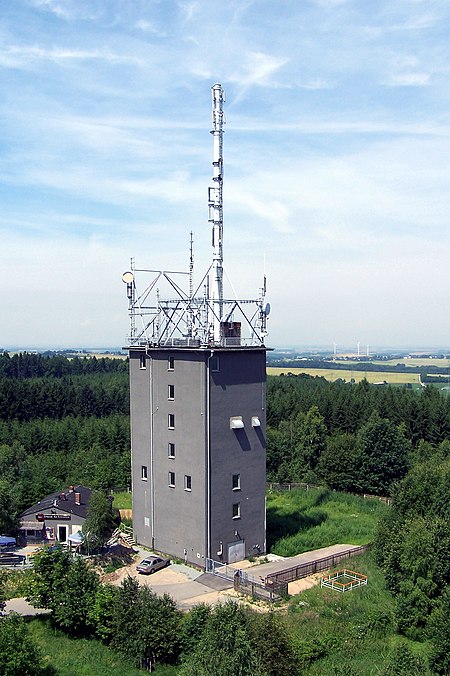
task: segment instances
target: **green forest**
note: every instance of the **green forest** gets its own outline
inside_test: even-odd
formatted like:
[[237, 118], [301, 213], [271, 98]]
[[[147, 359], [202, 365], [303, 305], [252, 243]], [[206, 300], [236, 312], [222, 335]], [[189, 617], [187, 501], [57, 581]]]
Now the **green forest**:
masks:
[[[300, 375], [267, 378], [267, 473], [269, 482], [303, 482], [323, 486], [328, 497], [333, 490], [390, 497], [391, 505], [379, 518], [367, 567], [380, 579], [380, 609], [366, 617], [367, 636], [385, 636], [383, 644], [389, 655], [380, 673], [393, 674], [450, 673], [450, 607], [450, 398], [430, 386], [417, 391], [401, 387], [373, 387], [365, 381], [353, 385]], [[0, 532], [13, 534], [19, 511], [44, 495], [78, 482], [106, 492], [130, 486], [130, 454], [127, 364], [126, 360], [77, 358], [28, 354], [12, 355], [0, 354]], [[312, 595], [306, 606], [294, 603], [286, 619], [256, 620], [236, 610], [206, 611], [191, 616], [205, 642], [186, 647], [181, 636], [192, 636], [191, 627], [183, 634], [186, 621], [172, 609], [163, 612], [158, 602], [144, 601], [157, 618], [167, 613], [177, 637], [170, 653], [157, 652], [149, 636], [142, 640], [147, 652], [129, 647], [137, 666], [145, 659], [183, 664], [181, 673], [207, 674], [212, 665], [221, 674], [217, 656], [227, 664], [228, 656], [217, 650], [228, 621], [242, 641], [233, 647], [233, 635], [228, 633], [230, 653], [238, 649], [248, 670], [227, 673], [264, 673], [279, 660], [286, 660], [285, 673], [372, 673], [354, 668], [358, 658], [342, 672], [330, 656], [343, 650], [331, 641], [333, 615], [337, 621], [346, 603], [325, 607]], [[100, 632], [111, 632], [110, 603], [125, 603], [135, 589], [125, 589], [111, 602], [93, 578], [89, 578], [97, 615], [80, 617], [72, 610], [82, 636], [97, 635], [120, 650], [125, 643]], [[284, 547], [300, 547], [300, 541], [277, 510], [268, 510], [268, 529], [280, 528], [273, 542], [288, 534]], [[328, 639], [306, 638], [299, 630], [306, 615], [325, 622]], [[260, 632], [269, 638], [272, 632], [283, 636], [283, 654], [269, 655], [255, 637]], [[83, 570], [72, 569], [73, 576], [86, 574]], [[7, 631], [23, 631], [12, 623]], [[301, 531], [302, 517], [293, 519]], [[311, 616], [313, 603], [319, 604]]]

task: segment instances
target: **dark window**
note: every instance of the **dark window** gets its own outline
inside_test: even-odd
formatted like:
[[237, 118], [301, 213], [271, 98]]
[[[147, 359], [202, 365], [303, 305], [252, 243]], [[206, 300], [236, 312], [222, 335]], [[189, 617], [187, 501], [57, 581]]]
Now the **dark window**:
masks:
[[168, 400], [174, 400], [175, 396], [175, 387], [173, 384], [169, 384], [168, 387]]
[[219, 358], [218, 356], [212, 356], [210, 360], [210, 368], [212, 372], [219, 372], [220, 369]]
[[175, 360], [173, 356], [169, 356], [168, 359], [168, 369], [169, 371], [173, 371], [175, 366]]
[[175, 429], [175, 415], [173, 414], [168, 414], [168, 428], [171, 429]]
[[232, 476], [232, 489], [235, 490], [239, 490], [240, 488], [240, 474], [235, 474], [233, 475]]
[[144, 355], [140, 355], [140, 369], [146, 369], [146, 356]]
[[175, 443], [168, 443], [168, 457], [171, 458], [175, 458]]
[[141, 479], [143, 480], [147, 480], [148, 478], [148, 471], [147, 466], [142, 465], [141, 468]]
[[186, 491], [191, 491], [192, 489], [192, 483], [191, 476], [189, 475], [185, 475], [184, 482], [184, 487]]
[[168, 483], [170, 487], [175, 487], [175, 472], [169, 472], [168, 475]]
[[234, 503], [232, 509], [232, 511], [233, 519], [237, 519], [240, 518], [240, 503]]

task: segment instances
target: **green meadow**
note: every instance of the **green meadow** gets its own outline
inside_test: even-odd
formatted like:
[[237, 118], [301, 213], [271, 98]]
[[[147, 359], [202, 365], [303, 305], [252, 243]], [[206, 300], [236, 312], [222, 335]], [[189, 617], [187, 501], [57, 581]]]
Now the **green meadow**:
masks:
[[378, 519], [388, 507], [382, 502], [376, 499], [368, 499], [323, 488], [324, 489], [297, 489], [289, 491], [269, 491], [267, 497], [267, 538], [269, 551], [282, 556], [290, 556], [338, 543], [360, 545], [368, 544], [373, 540]]
[[[66, 676], [141, 676], [146, 672], [130, 666], [127, 660], [113, 651], [98, 640], [90, 639], [71, 638], [63, 632], [52, 627], [50, 619], [41, 617], [30, 620], [28, 624], [32, 638], [36, 641], [43, 655], [47, 674]], [[165, 666], [160, 666], [153, 672], [158, 676], [174, 676], [177, 671], [175, 667]]]

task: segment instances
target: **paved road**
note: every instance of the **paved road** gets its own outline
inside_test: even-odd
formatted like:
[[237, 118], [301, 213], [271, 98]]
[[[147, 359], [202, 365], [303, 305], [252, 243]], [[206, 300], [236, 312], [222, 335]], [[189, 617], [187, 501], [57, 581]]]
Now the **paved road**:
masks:
[[[216, 589], [197, 580], [204, 575], [203, 572], [183, 564], [173, 564], [150, 575], [139, 574], [135, 569], [136, 562], [107, 576], [106, 580], [117, 586], [129, 575], [137, 579], [139, 584], [149, 586], [157, 595], [169, 594], [181, 609], [189, 609], [200, 603], [208, 603], [212, 604], [226, 600], [231, 596], [236, 598], [232, 583], [226, 585], [227, 589]], [[149, 555], [149, 551], [141, 550], [142, 558]]]
[[25, 598], [16, 598], [10, 600], [6, 602], [5, 611], [3, 611], [7, 614], [10, 612], [15, 612], [21, 615], [26, 616], [32, 616], [44, 614], [49, 614], [51, 611], [44, 609], [37, 609], [32, 606], [27, 602]]

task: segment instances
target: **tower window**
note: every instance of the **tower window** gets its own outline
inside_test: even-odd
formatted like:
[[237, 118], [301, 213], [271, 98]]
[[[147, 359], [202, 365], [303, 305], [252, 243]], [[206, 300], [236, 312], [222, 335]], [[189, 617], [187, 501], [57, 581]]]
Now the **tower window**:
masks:
[[175, 359], [173, 356], [169, 356], [168, 359], [168, 370], [170, 371], [174, 371], [175, 365]]
[[168, 457], [171, 458], [175, 458], [175, 443], [168, 443]]
[[192, 489], [192, 479], [190, 475], [185, 475], [184, 480], [184, 489], [187, 491], [191, 491]]
[[175, 472], [169, 472], [168, 475], [168, 485], [171, 487], [175, 487]]
[[146, 369], [146, 355], [140, 355], [140, 368], [141, 370]]
[[141, 479], [143, 480], [147, 480], [148, 478], [148, 470], [147, 466], [143, 465], [141, 467]]
[[175, 396], [175, 387], [173, 384], [169, 384], [168, 387], [168, 400], [174, 400]]
[[168, 414], [168, 429], [175, 429], [175, 415], [173, 414]]
[[233, 474], [232, 477], [232, 489], [235, 490], [240, 490], [241, 486], [240, 485], [240, 474]]
[[212, 372], [219, 372], [220, 370], [219, 357], [217, 356], [212, 356], [210, 360], [210, 368]]
[[235, 519], [239, 519], [241, 515], [240, 514], [240, 503], [234, 503], [232, 507], [232, 518]]

